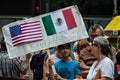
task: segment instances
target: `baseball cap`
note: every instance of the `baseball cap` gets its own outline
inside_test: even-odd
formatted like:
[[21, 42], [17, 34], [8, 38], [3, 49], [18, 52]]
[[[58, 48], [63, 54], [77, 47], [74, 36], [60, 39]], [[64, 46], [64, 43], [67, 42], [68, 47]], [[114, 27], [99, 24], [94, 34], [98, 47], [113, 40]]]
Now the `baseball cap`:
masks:
[[102, 45], [109, 46], [109, 41], [107, 40], [108, 39], [102, 36], [97, 36], [99, 37], [94, 38], [93, 43], [96, 43]]

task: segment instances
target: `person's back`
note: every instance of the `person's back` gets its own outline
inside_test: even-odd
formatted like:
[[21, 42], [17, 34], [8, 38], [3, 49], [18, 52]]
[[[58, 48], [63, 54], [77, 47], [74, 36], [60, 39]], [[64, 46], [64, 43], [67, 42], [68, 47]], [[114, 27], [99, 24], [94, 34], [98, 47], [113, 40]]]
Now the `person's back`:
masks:
[[3, 37], [0, 41], [1, 48], [0, 57], [0, 77], [5, 77], [16, 78], [20, 78], [20, 72], [21, 74], [24, 70], [24, 67], [23, 66], [18, 58], [10, 59], [8, 53], [7, 54], [7, 50], [4, 39]]
[[[46, 60], [45, 62], [45, 60], [47, 56], [47, 53], [45, 52], [40, 51], [40, 52], [37, 53], [39, 54], [34, 54], [32, 57], [31, 61], [30, 62], [30, 69], [32, 70], [33, 74], [33, 80], [39, 80], [44, 79], [44, 75], [43, 77], [45, 70], [44, 69]], [[46, 70], [47, 70], [47, 69], [46, 68]]]
[[3, 53], [1, 50], [0, 55], [0, 77], [9, 77], [16, 78], [20, 78], [20, 71], [22, 73], [23, 70], [24, 72], [24, 68], [19, 59], [19, 58], [10, 59], [7, 52], [4, 51]]
[[[116, 55], [116, 59], [115, 68], [115, 73], [114, 77], [117, 78], [120, 77], [120, 51], [118, 51]], [[117, 80], [118, 79], [116, 79], [116, 80]]]
[[29, 68], [29, 63], [28, 63], [31, 56], [28, 55], [30, 54], [26, 55], [27, 57], [25, 61], [25, 66], [23, 66], [23, 65], [18, 57], [16, 58], [14, 58], [10, 59], [8, 54], [4, 39], [3, 37], [0, 41], [1, 50], [0, 53], [0, 77], [3, 78], [15, 78], [16, 80], [16, 78], [20, 79], [20, 75], [21, 73], [26, 74], [26, 72]]
[[62, 56], [57, 50], [55, 53], [51, 55], [51, 59], [53, 59], [54, 63], [60, 61], [62, 57]]

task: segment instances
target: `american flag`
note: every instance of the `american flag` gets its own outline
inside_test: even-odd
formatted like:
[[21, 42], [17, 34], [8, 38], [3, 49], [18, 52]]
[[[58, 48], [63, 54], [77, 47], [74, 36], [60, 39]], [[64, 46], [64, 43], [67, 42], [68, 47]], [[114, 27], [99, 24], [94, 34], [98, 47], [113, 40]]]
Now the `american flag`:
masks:
[[39, 41], [43, 40], [42, 31], [41, 30], [40, 21], [32, 21], [34, 22], [29, 22], [17, 25], [13, 26], [9, 28], [12, 40], [13, 46], [18, 46], [18, 45], [27, 43], [32, 42]]

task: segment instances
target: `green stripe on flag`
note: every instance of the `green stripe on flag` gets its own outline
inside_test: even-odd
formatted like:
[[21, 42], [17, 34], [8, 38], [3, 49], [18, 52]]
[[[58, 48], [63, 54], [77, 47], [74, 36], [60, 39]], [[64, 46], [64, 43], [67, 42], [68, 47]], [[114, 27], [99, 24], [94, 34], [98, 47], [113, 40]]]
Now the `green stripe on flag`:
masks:
[[56, 33], [52, 20], [50, 15], [48, 16], [42, 17], [42, 19], [46, 32], [48, 36], [51, 35], [56, 34]]

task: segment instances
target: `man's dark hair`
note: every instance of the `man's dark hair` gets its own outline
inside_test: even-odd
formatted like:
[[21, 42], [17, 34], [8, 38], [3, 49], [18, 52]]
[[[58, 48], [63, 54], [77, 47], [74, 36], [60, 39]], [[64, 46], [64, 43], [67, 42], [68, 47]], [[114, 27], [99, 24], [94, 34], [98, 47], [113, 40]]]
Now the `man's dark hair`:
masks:
[[70, 43], [65, 43], [67, 44], [58, 45], [57, 48], [59, 50], [67, 48], [71, 49], [69, 48], [71, 47]]
[[2, 37], [0, 41], [1, 49], [1, 51], [7, 51], [6, 45], [4, 39], [4, 37]]

